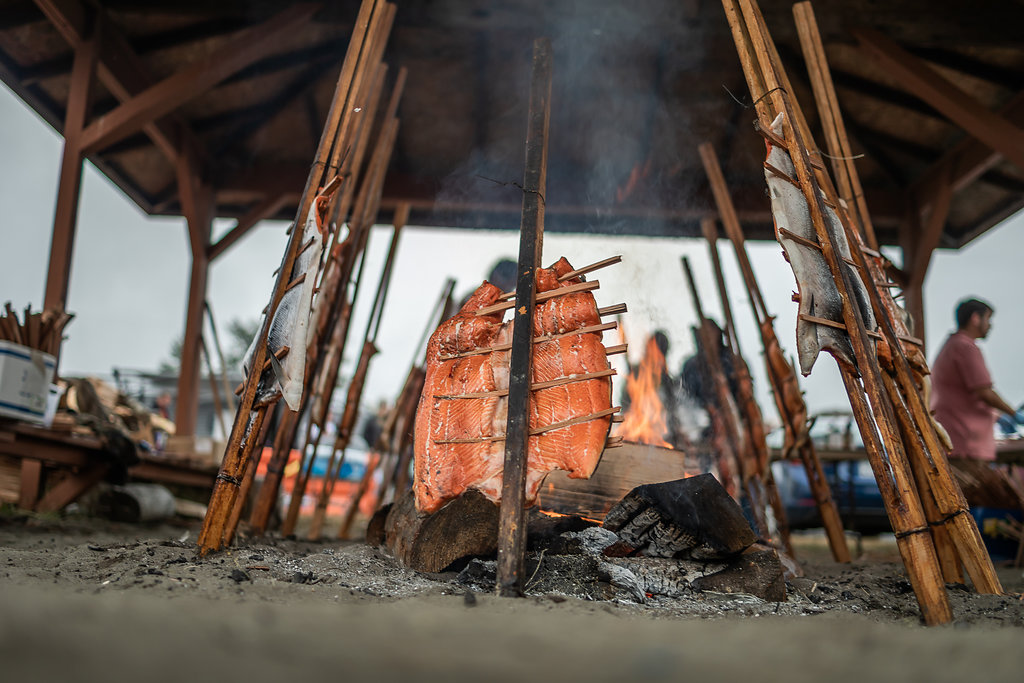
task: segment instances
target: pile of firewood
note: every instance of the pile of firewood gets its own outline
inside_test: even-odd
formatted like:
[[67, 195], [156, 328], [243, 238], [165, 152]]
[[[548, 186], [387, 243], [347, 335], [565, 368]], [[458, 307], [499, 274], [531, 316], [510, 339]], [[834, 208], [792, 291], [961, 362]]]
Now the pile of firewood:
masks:
[[58, 309], [49, 309], [38, 312], [31, 312], [31, 304], [24, 309], [23, 319], [19, 320], [17, 313], [12, 307], [10, 302], [6, 302], [0, 316], [0, 340], [6, 340], [56, 356], [60, 347], [64, 326], [75, 316]]

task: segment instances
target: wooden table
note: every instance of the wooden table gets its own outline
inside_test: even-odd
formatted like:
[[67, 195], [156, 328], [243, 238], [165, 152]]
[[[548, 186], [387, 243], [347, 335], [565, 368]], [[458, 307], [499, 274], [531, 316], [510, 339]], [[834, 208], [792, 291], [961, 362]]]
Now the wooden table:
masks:
[[[0, 454], [9, 460], [20, 461], [20, 479], [18, 505], [23, 509], [41, 512], [55, 512], [72, 503], [111, 473], [111, 461], [101, 439], [95, 436], [48, 429], [44, 427], [20, 422], [0, 422]], [[139, 462], [129, 467], [127, 473], [131, 479], [212, 489], [216, 474], [216, 467], [200, 465], [188, 458], [170, 457], [139, 451]], [[47, 478], [56, 479], [56, 483], [46, 489]]]

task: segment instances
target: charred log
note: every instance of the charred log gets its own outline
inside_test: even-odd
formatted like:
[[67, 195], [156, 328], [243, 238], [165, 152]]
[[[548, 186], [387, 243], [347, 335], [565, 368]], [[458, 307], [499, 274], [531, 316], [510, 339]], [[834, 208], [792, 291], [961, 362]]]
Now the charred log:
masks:
[[680, 480], [637, 487], [609, 512], [602, 526], [618, 535], [619, 542], [604, 552], [610, 556], [642, 555], [656, 557], [699, 559], [721, 559], [737, 555], [755, 542], [757, 538], [738, 505], [712, 475], [705, 474]]
[[476, 556], [490, 556], [496, 553], [499, 507], [475, 490], [469, 490], [430, 515], [416, 511], [414, 495], [411, 490], [404, 493], [387, 514], [384, 526], [384, 544], [403, 565], [417, 571], [426, 572], [441, 572], [460, 559]]

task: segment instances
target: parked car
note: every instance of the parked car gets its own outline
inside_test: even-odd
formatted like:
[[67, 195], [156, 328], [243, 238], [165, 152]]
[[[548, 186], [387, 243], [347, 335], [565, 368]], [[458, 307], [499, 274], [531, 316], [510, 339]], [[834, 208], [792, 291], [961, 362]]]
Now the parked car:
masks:
[[[889, 532], [891, 528], [882, 498], [869, 463], [865, 460], [824, 461], [823, 468], [841, 519], [844, 529], [870, 535]], [[786, 461], [773, 463], [772, 470], [786, 512], [789, 528], [796, 530], [822, 527], [822, 523], [816, 502], [811, 491], [803, 464]]]
[[[845, 529], [871, 535], [891, 531], [887, 513], [872, 470], [863, 450], [864, 446], [852, 415], [842, 411], [831, 411], [816, 415], [811, 422], [810, 431], [811, 440], [820, 453], [850, 453], [850, 459], [838, 460], [822, 460], [823, 469]], [[787, 516], [790, 529], [805, 529], [822, 527], [822, 522], [803, 466], [801, 462], [782, 461], [773, 463], [772, 470]], [[781, 446], [782, 432], [775, 432], [769, 438], [769, 444], [777, 448]]]

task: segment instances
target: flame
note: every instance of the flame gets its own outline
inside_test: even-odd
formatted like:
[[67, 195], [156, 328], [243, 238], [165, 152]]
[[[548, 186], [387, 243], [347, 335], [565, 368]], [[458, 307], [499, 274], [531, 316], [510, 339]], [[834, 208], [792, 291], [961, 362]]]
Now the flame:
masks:
[[655, 340], [652, 336], [647, 343], [644, 356], [638, 368], [629, 374], [626, 379], [626, 386], [630, 401], [630, 406], [616, 434], [628, 441], [671, 448], [671, 444], [663, 438], [667, 430], [664, 407], [659, 395], [659, 388], [666, 365], [664, 357], [657, 345]]
[[539, 513], [546, 516], [556, 518], [562, 518], [571, 517], [600, 524], [603, 520], [591, 518], [576, 514], [567, 514], [544, 510], [538, 510]]

